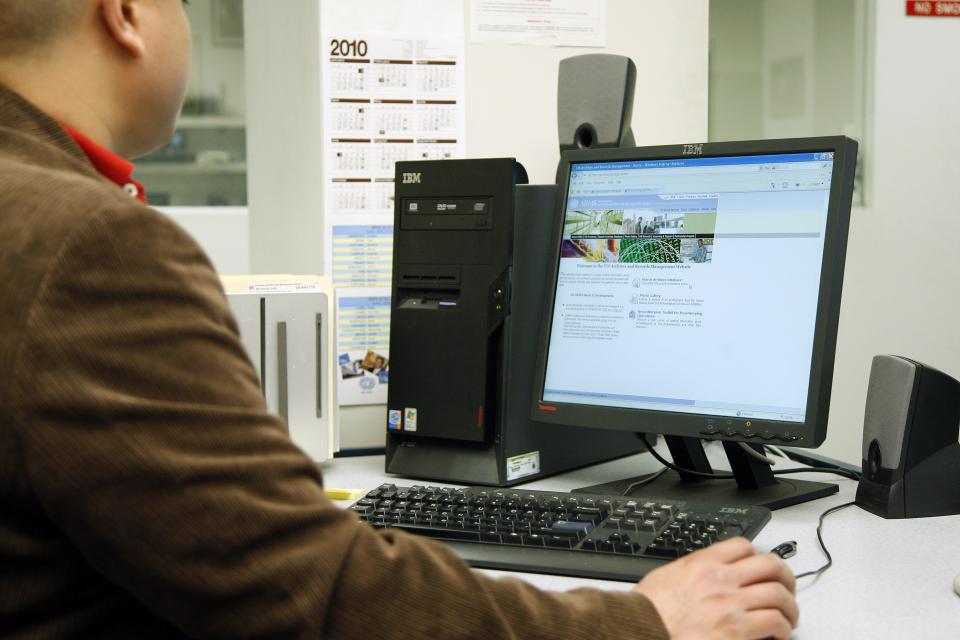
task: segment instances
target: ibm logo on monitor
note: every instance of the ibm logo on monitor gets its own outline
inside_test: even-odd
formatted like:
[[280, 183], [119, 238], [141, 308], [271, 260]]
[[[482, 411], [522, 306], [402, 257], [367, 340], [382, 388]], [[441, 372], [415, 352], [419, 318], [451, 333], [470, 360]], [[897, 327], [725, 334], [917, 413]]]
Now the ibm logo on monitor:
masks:
[[701, 155], [703, 151], [703, 144], [702, 143], [698, 144], [687, 144], [683, 146], [682, 155]]

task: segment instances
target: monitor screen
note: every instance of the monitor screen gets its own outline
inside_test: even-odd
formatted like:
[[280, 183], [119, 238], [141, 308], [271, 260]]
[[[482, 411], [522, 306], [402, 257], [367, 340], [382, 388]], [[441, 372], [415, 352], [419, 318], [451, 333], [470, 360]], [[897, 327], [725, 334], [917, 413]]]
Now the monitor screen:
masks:
[[822, 298], [821, 281], [836, 151], [827, 150], [691, 157], [645, 158], [620, 151], [605, 158], [568, 160], [562, 215], [563, 221], [552, 296], [539, 402], [543, 405], [620, 410], [698, 418], [706, 427], [737, 424], [750, 437], [754, 423], [802, 426], [807, 417], [819, 306]]

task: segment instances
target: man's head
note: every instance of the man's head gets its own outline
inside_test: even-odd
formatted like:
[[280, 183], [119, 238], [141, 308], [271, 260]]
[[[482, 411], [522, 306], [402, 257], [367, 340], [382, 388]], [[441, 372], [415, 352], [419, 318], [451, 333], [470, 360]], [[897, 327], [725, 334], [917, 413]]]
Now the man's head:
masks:
[[128, 157], [140, 156], [168, 142], [185, 92], [190, 56], [191, 38], [182, 0], [0, 0], [0, 83], [8, 85], [56, 119], [76, 129], [119, 154]]

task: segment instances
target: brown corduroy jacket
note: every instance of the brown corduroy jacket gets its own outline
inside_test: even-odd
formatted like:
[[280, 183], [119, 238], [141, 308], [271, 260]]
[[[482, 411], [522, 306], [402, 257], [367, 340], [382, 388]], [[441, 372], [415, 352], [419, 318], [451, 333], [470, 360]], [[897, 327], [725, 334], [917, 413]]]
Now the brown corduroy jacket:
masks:
[[442, 545], [398, 533], [374, 531], [324, 497], [317, 467], [289, 441], [280, 423], [266, 412], [254, 370], [244, 354], [219, 281], [203, 251], [180, 228], [100, 176], [60, 126], [18, 95], [0, 86], [0, 638], [391, 638], [440, 640], [444, 638], [666, 638], [666, 633], [654, 608], [641, 595], [583, 590], [561, 594], [544, 593], [516, 580], [494, 580], [474, 572]]

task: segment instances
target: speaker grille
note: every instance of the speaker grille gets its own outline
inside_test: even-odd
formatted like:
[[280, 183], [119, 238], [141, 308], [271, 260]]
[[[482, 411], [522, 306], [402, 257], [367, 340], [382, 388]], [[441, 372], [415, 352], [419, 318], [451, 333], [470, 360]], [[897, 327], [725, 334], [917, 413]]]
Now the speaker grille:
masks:
[[868, 460], [870, 444], [875, 440], [879, 443], [882, 459], [882, 468], [894, 469], [900, 466], [902, 451], [917, 373], [917, 366], [908, 360], [895, 356], [879, 355], [874, 357], [871, 368], [864, 420], [864, 433], [862, 451], [863, 459]]

